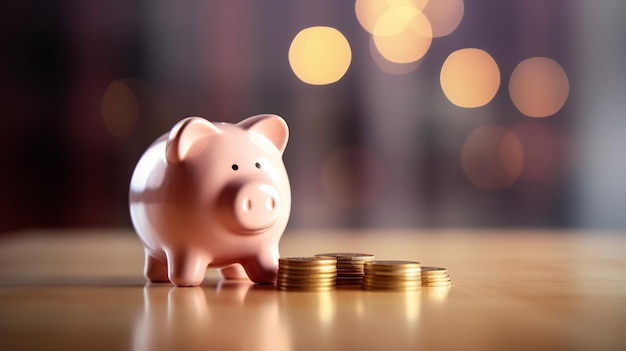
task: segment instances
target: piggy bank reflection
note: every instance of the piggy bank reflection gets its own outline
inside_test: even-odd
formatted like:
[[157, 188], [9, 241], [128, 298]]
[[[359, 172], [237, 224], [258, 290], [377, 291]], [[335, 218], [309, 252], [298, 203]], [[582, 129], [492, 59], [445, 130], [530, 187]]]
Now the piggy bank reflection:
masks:
[[288, 326], [281, 319], [277, 300], [278, 296], [272, 287], [240, 281], [222, 281], [216, 286], [209, 282], [201, 287], [183, 288], [147, 284], [143, 289], [144, 307], [143, 312], [138, 317], [133, 328], [132, 347], [133, 351], [200, 350], [240, 350], [283, 351], [292, 350]]
[[131, 219], [136, 232], [144, 244], [145, 257], [144, 276], [152, 282], [170, 281], [177, 286], [196, 286], [202, 283], [208, 267], [220, 268], [224, 278], [242, 279], [247, 278], [257, 283], [275, 283], [279, 253], [278, 245], [288, 221], [291, 203], [291, 195], [288, 177], [282, 159], [288, 138], [288, 127], [281, 117], [274, 115], [256, 115], [236, 124], [224, 123], [212, 123], [200, 117], [191, 117], [181, 120], [167, 133], [159, 138], [147, 149], [138, 162], [131, 178], [129, 199]]

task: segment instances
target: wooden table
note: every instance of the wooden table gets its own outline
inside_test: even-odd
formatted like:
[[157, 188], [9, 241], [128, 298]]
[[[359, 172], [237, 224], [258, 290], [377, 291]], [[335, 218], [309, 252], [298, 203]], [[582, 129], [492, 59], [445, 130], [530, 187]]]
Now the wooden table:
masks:
[[353, 231], [321, 230], [287, 230], [281, 242], [281, 256], [307, 256], [322, 252], [369, 252], [381, 259], [419, 260], [424, 265], [445, 266], [449, 271], [454, 285], [448, 290], [423, 289], [418, 292], [376, 292], [350, 288], [327, 292], [287, 292], [248, 283], [220, 281], [215, 271], [209, 271], [203, 286], [194, 288], [175, 288], [168, 284], [146, 284], [142, 276], [142, 246], [131, 230], [33, 231], [13, 233], [0, 237], [0, 350], [9, 350], [418, 350], [626, 350], [626, 233], [519, 230], [381, 230]]

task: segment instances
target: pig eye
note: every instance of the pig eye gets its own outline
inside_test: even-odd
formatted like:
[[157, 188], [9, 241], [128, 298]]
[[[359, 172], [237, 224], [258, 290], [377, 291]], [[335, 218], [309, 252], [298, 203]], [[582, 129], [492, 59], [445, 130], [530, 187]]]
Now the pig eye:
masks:
[[235, 171], [237, 171], [239, 167], [237, 164], [234, 164], [230, 167]]
[[258, 162], [256, 162], [255, 165], [256, 168], [260, 169], [261, 168], [261, 164]]

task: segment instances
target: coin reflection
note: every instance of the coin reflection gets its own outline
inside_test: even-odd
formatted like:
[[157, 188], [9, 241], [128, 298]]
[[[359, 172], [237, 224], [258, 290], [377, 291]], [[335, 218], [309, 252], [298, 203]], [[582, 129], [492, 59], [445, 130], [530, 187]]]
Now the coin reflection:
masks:
[[314, 345], [318, 345], [322, 349], [331, 349], [333, 345], [332, 339], [335, 325], [337, 308], [336, 291], [277, 291], [277, 295], [279, 299], [279, 307], [282, 319], [290, 326], [290, 332], [295, 345], [300, 345], [295, 349], [301, 349], [301, 346]]
[[369, 340], [369, 345], [361, 345], [370, 349], [386, 349], [390, 345], [394, 345], [401, 339], [404, 347], [410, 348], [418, 342], [416, 333], [421, 312], [421, 290], [415, 291], [364, 291], [363, 298], [365, 307], [364, 316], [358, 320], [359, 330], [376, 330], [378, 337]]
[[447, 299], [451, 288], [449, 285], [444, 287], [423, 287], [422, 292], [426, 300], [430, 301], [444, 303]]

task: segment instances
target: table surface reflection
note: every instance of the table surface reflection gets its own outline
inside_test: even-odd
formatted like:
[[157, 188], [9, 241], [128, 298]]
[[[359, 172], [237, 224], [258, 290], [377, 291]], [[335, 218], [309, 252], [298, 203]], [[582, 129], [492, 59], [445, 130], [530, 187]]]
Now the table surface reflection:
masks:
[[328, 292], [298, 292], [278, 291], [271, 286], [239, 281], [222, 281], [214, 270], [209, 270], [202, 286], [193, 288], [176, 288], [168, 284], [146, 284], [141, 274], [143, 259], [142, 245], [130, 230], [45, 231], [11, 233], [0, 238], [0, 349], [7, 350], [241, 350], [411, 350], [420, 349], [509, 350], [513, 349], [556, 350], [626, 350], [626, 233], [520, 230], [473, 231], [469, 230], [288, 230], [281, 241], [281, 256], [308, 256], [322, 252], [364, 252], [376, 254], [377, 258], [419, 260], [424, 265], [447, 267], [454, 285], [448, 289], [424, 289], [416, 292], [382, 292], [343, 288]]

